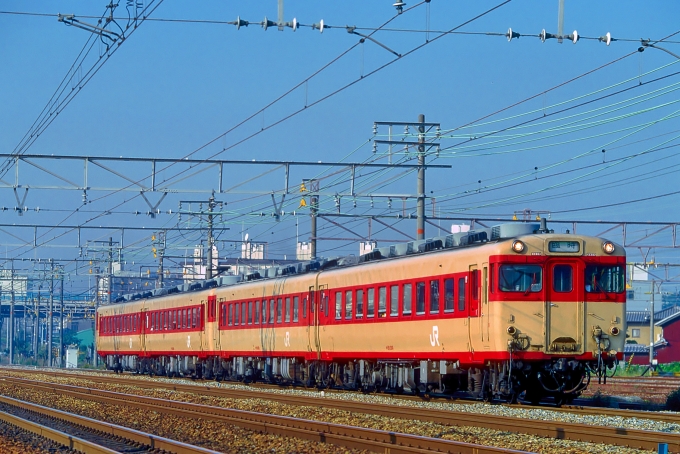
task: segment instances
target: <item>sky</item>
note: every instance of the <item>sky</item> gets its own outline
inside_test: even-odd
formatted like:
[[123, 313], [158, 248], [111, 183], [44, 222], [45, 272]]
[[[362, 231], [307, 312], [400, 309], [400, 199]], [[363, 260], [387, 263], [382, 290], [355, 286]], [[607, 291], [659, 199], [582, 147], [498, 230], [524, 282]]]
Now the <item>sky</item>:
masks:
[[[373, 143], [388, 138], [388, 126], [379, 126], [374, 136], [374, 122], [415, 122], [420, 114], [440, 127], [428, 131], [427, 163], [448, 166], [426, 170], [427, 216], [459, 217], [462, 221], [442, 220], [427, 225], [426, 237], [443, 234], [451, 225], [471, 218], [509, 219], [524, 210], [539, 211], [551, 221], [673, 222], [679, 200], [678, 172], [680, 60], [669, 53], [680, 54], [680, 3], [664, 1], [564, 1], [564, 35], [578, 31], [578, 42], [538, 39], [542, 29], [557, 34], [559, 1], [534, 0], [408, 3], [400, 15], [390, 1], [284, 2], [284, 20], [301, 24], [297, 30], [260, 27], [265, 17], [277, 21], [277, 1], [141, 1], [149, 20], [133, 24], [122, 1], [105, 30], [125, 33], [125, 40], [96, 39], [92, 33], [58, 21], [57, 14], [73, 14], [81, 23], [96, 24], [109, 2], [77, 1], [4, 1], [0, 12], [0, 154], [332, 162], [416, 164], [415, 150]], [[63, 185], [63, 181], [35, 166], [20, 164], [19, 197], [31, 185], [23, 205], [29, 210], [18, 217], [13, 189], [17, 169], [3, 157], [0, 175], [0, 236], [6, 258], [65, 259], [97, 255], [96, 243], [112, 237], [124, 246], [120, 251], [129, 268], [153, 263], [151, 232], [171, 227], [205, 227], [205, 217], [186, 213], [205, 210], [205, 205], [185, 201], [205, 201], [218, 186], [217, 168], [176, 164], [158, 172], [157, 184], [171, 193], [160, 201], [160, 192], [145, 195], [162, 213], [150, 218], [148, 205], [128, 181], [90, 166], [86, 199], [82, 190], [39, 189], [35, 186]], [[294, 258], [296, 241], [310, 240], [309, 207], [300, 207], [302, 179], [319, 179], [321, 214], [380, 215], [384, 224], [364, 218], [330, 217], [319, 220], [319, 255], [358, 254], [357, 237], [372, 238], [381, 246], [415, 235], [415, 220], [396, 218], [415, 214], [416, 174], [410, 169], [358, 168], [352, 196], [349, 174], [343, 167], [293, 166], [279, 222], [273, 215], [272, 192], [280, 203], [286, 174], [275, 166], [225, 165], [223, 183], [217, 239], [221, 257], [237, 257], [243, 236], [266, 244], [268, 258]], [[169, 267], [204, 239], [205, 231], [168, 233]], [[37, 163], [71, 182], [83, 181], [83, 161], [43, 160]], [[149, 164], [109, 163], [118, 173], [149, 187]], [[111, 230], [26, 229], [8, 224], [110, 226]], [[418, 140], [415, 128], [392, 127], [392, 140]], [[679, 263], [680, 256], [672, 250], [658, 250], [659, 259]], [[627, 234], [640, 236], [657, 228], [636, 225]], [[148, 232], [126, 232], [124, 238], [116, 227], [148, 227]], [[638, 52], [641, 37], [658, 46]], [[585, 226], [582, 233], [598, 234], [609, 228]], [[71, 273], [82, 273], [86, 265], [68, 264]], [[251, 24], [238, 28], [228, 22], [239, 18]], [[628, 254], [638, 262], [643, 253], [632, 247]], [[608, 32], [613, 39], [609, 46], [597, 39]], [[615, 229], [607, 235], [622, 242], [622, 232]], [[671, 244], [668, 230], [656, 242]], [[508, 27], [521, 36], [507, 41]], [[554, 230], [563, 231], [570, 225], [553, 223]], [[309, 26], [324, 21], [324, 31]]]

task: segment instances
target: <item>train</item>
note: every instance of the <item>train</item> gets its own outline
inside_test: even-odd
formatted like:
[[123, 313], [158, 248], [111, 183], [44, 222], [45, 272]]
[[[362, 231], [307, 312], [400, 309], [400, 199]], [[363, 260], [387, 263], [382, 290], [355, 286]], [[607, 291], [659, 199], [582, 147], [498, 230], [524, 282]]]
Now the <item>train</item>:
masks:
[[623, 357], [625, 338], [625, 249], [620, 245], [603, 238], [550, 231], [543, 218], [540, 223], [513, 222], [375, 249], [365, 255], [312, 260], [243, 275], [226, 276], [145, 294], [128, 295], [129, 301], [99, 307], [96, 314], [96, 351], [108, 369], [160, 376], [272, 383], [364, 391], [454, 396], [461, 395], [483, 400], [524, 401], [536, 404], [547, 398], [561, 404], [580, 396], [593, 376], [606, 377]]

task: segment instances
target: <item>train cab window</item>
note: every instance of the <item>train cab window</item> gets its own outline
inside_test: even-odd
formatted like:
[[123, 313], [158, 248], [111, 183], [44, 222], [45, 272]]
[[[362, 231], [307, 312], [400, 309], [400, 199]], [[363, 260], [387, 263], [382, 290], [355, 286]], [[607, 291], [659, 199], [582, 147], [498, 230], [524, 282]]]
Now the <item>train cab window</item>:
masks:
[[356, 318], [362, 318], [363, 316], [364, 302], [364, 291], [362, 290], [357, 290], [356, 295], [356, 310], [355, 314]]
[[298, 322], [299, 314], [299, 297], [294, 295], [293, 300], [293, 322]]
[[367, 317], [370, 318], [374, 317], [375, 303], [374, 305], [375, 300], [374, 296], [375, 292], [375, 288], [369, 288], [368, 290], [367, 307]]
[[425, 312], [425, 282], [416, 282], [416, 315], [423, 315]]
[[335, 291], [335, 319], [339, 321], [342, 317], [342, 313], [343, 305], [342, 296], [343, 296], [341, 291], [337, 291], [336, 293]]
[[455, 280], [453, 278], [449, 278], [444, 280], [444, 312], [454, 312], [454, 284]]
[[248, 324], [251, 325], [253, 324], [253, 303], [254, 302], [250, 301], [248, 303]]
[[553, 268], [553, 272], [552, 281], [553, 291], [558, 292], [571, 292], [573, 289], [573, 271], [572, 266], [568, 265], [555, 265]]
[[412, 307], [412, 284], [404, 284], [402, 292], [403, 297], [402, 306], [402, 315], [411, 315]]
[[458, 311], [464, 311], [466, 302], [466, 278], [463, 277], [458, 279]]
[[585, 272], [585, 290], [589, 293], [621, 293], [625, 291], [625, 273], [623, 267], [619, 265], [587, 265]]
[[278, 323], [282, 323], [282, 318], [283, 302], [282, 298], [278, 298], [277, 301], [276, 310], [277, 308], [276, 321]]
[[267, 323], [267, 312], [268, 314], [267, 307], [267, 300], [263, 299], [261, 303], [261, 321], [262, 325]]
[[504, 264], [499, 266], [499, 287], [502, 292], [524, 292], [528, 294], [530, 292], [538, 292], [542, 290], [542, 267], [538, 265]]
[[272, 324], [275, 322], [275, 312], [276, 308], [275, 305], [275, 301], [274, 299], [270, 299], [269, 304], [269, 310], [270, 308], [269, 315], [269, 323]]
[[399, 293], [399, 289], [398, 285], [394, 285], [390, 287], [390, 316], [398, 316], [399, 308], [398, 301]]
[[387, 293], [386, 295], [387, 291], [386, 287], [380, 287], [379, 289], [378, 312], [378, 317], [385, 317], [386, 315]]
[[286, 297], [285, 300], [285, 323], [289, 323], [291, 319], [291, 301], [290, 297]]
[[345, 312], [344, 310], [345, 319], [350, 320], [352, 317], [352, 291], [348, 289], [345, 293]]
[[439, 313], [440, 299], [440, 295], [439, 288], [440, 284], [439, 280], [430, 280], [429, 309], [429, 314], [435, 314]]

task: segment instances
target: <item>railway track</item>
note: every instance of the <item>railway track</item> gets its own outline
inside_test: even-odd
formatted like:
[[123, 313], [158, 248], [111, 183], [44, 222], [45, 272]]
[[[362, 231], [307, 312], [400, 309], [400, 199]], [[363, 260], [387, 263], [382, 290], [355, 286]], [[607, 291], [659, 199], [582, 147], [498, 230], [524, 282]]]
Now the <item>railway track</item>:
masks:
[[[552, 438], [580, 441], [654, 450], [660, 442], [667, 443], [673, 452], [680, 451], [680, 434], [605, 426], [599, 426], [472, 413], [407, 406], [379, 404], [295, 395], [265, 393], [201, 386], [164, 383], [107, 376], [96, 378], [101, 383], [113, 383], [146, 388], [159, 388], [210, 396], [236, 398], [264, 398], [292, 405], [334, 408], [352, 412], [373, 414], [394, 418], [429, 421], [452, 426], [472, 426], [513, 433], [520, 433]], [[13, 377], [5, 377], [6, 381], [20, 386], [71, 395], [78, 398], [134, 406], [140, 406], [174, 414], [184, 411], [194, 412], [192, 417], [213, 418], [223, 418], [229, 424], [242, 425], [253, 430], [268, 430], [267, 424], [273, 424], [271, 418], [282, 418], [269, 415], [252, 414], [230, 409], [116, 393], [109, 391], [52, 383], [44, 383]], [[324, 438], [314, 438], [319, 441], [327, 440], [335, 436], [348, 436], [352, 431], [369, 430], [334, 426], [330, 424], [286, 418], [282, 424], [281, 432], [302, 431], [300, 436], [309, 436], [306, 431], [313, 431], [317, 437], [324, 433]], [[442, 449], [442, 445], [434, 446], [444, 440], [415, 438], [408, 435], [391, 434], [389, 442], [384, 432], [379, 435], [366, 433], [359, 436], [373, 441], [395, 445], [433, 449]], [[572, 408], [555, 410], [601, 416], [603, 409], [584, 409]], [[677, 423], [678, 415], [651, 413], [650, 418]], [[643, 418], [642, 412], [619, 410], [615, 413]]]
[[72, 450], [95, 454], [110, 454], [122, 452], [149, 453], [156, 453], [160, 451], [179, 454], [215, 454], [215, 451], [210, 450], [131, 429], [95, 420], [74, 414], [38, 405], [4, 396], [0, 396], [0, 420], [6, 423], [48, 439]]
[[[287, 394], [273, 393], [255, 389], [247, 390], [240, 388], [219, 387], [212, 385], [203, 385], [198, 382], [191, 384], [176, 383], [158, 380], [139, 379], [131, 375], [122, 376], [110, 374], [86, 375], [52, 371], [40, 371], [45, 375], [66, 378], [86, 378], [92, 382], [104, 384], [129, 385], [145, 389], [161, 389], [213, 397], [237, 399], [251, 399], [262, 398], [290, 405], [316, 405], [318, 399], [311, 397], [306, 397], [295, 394]], [[603, 416], [627, 418], [638, 418], [675, 424], [680, 421], [680, 416], [676, 413], [667, 413], [651, 411], [583, 406], [579, 405], [567, 405], [562, 407], [546, 407], [547, 410], [560, 413], [571, 413], [586, 416]], [[333, 393], [329, 393], [323, 402], [332, 403], [333, 408], [342, 410], [355, 411], [358, 403], [352, 400], [332, 399]], [[383, 395], [396, 403], [403, 401], [423, 401], [420, 397], [400, 395]], [[362, 411], [369, 414], [382, 414], [371, 410], [375, 404], [362, 405]], [[513, 408], [527, 408], [520, 404], [511, 405], [501, 404]]]
[[[328, 443], [347, 448], [367, 450], [375, 452], [404, 453], [426, 453], [437, 452], [486, 454], [509, 453], [524, 453], [519, 451], [460, 442], [344, 425], [327, 423], [274, 415], [222, 408], [184, 402], [170, 401], [154, 398], [74, 386], [39, 382], [31, 380], [5, 377], [4, 381], [36, 391], [50, 391], [80, 399], [98, 402], [107, 405], [119, 405], [195, 419], [216, 420], [223, 424], [228, 424], [263, 433], [299, 438], [316, 442]], [[171, 452], [215, 452], [207, 450], [192, 451], [170, 451]], [[0, 403], [10, 398], [0, 397]]]

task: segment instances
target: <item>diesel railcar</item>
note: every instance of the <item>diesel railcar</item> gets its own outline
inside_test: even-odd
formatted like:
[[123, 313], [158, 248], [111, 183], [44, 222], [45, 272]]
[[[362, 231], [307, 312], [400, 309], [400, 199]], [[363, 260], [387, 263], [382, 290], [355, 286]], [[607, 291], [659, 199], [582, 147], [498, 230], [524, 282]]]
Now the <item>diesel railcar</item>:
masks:
[[[100, 307], [96, 319], [97, 351], [110, 369], [158, 375], [300, 384], [309, 386], [419, 393], [462, 393], [481, 398], [500, 398], [512, 401], [520, 397], [535, 402], [550, 395], [559, 402], [570, 401], [584, 390], [593, 374], [604, 375], [622, 358], [625, 340], [625, 252], [622, 246], [601, 238], [553, 233], [542, 224], [512, 223], [378, 249], [364, 256], [312, 261], [268, 270], [266, 275], [231, 276], [196, 284], [184, 291]], [[220, 285], [220, 279], [235, 282], [231, 285]]]

